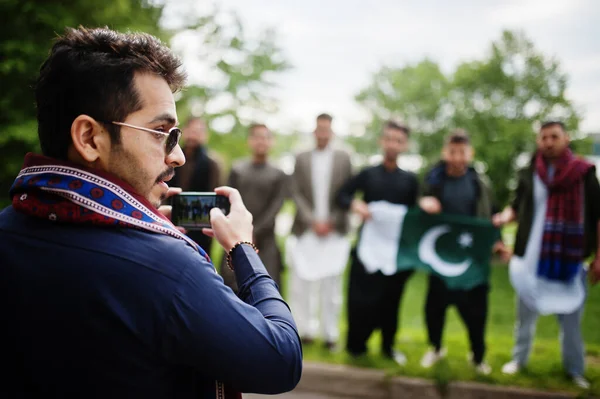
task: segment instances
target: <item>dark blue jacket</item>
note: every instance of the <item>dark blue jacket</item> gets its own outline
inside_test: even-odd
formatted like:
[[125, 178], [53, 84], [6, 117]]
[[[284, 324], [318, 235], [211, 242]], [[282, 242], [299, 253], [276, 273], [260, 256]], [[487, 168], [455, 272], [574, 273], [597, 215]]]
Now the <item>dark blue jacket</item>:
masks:
[[[493, 214], [500, 212], [496, 204], [489, 180], [486, 176], [477, 172], [474, 167], [470, 166], [467, 170], [467, 174], [472, 181], [476, 190], [476, 202], [474, 212], [474, 216], [485, 218], [491, 218]], [[444, 183], [447, 177], [446, 170], [446, 162], [440, 161], [426, 174], [421, 192], [422, 196], [432, 196], [441, 201], [443, 194]]]
[[302, 366], [302, 348], [291, 313], [257, 255], [250, 247], [240, 246], [233, 252], [237, 280], [240, 284], [239, 298], [225, 285], [213, 266], [182, 240], [168, 236], [129, 228], [101, 227], [56, 223], [24, 215], [8, 208], [0, 213], [0, 310], [1, 324], [0, 359], [4, 365], [0, 385], [0, 398], [187, 398], [202, 399], [215, 397], [215, 379], [238, 391], [273, 394], [292, 390], [300, 379]]

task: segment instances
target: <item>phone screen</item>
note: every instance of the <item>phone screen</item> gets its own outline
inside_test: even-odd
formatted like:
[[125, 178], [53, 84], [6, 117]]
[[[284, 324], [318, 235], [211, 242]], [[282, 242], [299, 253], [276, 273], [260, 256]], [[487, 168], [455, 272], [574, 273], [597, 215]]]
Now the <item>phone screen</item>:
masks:
[[179, 194], [171, 197], [172, 213], [172, 221], [174, 225], [183, 227], [187, 230], [199, 230], [207, 227], [211, 227], [210, 220], [210, 210], [215, 207], [220, 209], [226, 216], [230, 210], [229, 198], [212, 192], [183, 192]]

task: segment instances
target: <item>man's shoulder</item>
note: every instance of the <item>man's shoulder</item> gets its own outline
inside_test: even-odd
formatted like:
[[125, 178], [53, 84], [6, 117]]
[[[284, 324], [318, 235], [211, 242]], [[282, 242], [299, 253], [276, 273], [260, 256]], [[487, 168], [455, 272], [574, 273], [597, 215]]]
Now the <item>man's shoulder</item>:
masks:
[[407, 170], [401, 169], [400, 168], [400, 173], [406, 177], [408, 179], [414, 182], [418, 182], [418, 176], [415, 172]]
[[298, 152], [295, 155], [296, 160], [302, 159], [310, 157], [313, 151], [314, 150], [302, 150]]
[[[367, 176], [373, 174], [377, 174], [382, 172], [385, 170], [383, 165], [380, 163], [376, 163], [378, 164], [370, 164], [362, 165], [358, 170], [358, 175]], [[397, 168], [396, 171], [399, 175], [402, 175], [409, 172], [406, 171], [400, 168]]]
[[313, 150], [305, 150], [303, 151], [297, 152], [295, 156], [295, 165], [294, 170], [306, 170], [310, 163], [311, 158]]
[[525, 182], [527, 186], [533, 184], [534, 173], [535, 171], [533, 165], [526, 165], [520, 167], [516, 169], [515, 173], [516, 175], [517, 181], [519, 184]]
[[351, 165], [352, 164], [352, 160], [351, 153], [345, 149], [341, 148], [337, 148], [333, 149], [334, 157], [346, 163]]
[[107, 267], [119, 268], [125, 265], [130, 268], [137, 266], [146, 270], [152, 270], [156, 275], [160, 275], [171, 280], [177, 280], [183, 269], [201, 261], [208, 262], [193, 248], [183, 240], [164, 234], [154, 233], [133, 228], [76, 224], [55, 224], [46, 220], [22, 214], [10, 208], [0, 211], [0, 231], [5, 233], [16, 241], [29, 241], [33, 247], [37, 245], [51, 245], [56, 247], [56, 254], [64, 253], [64, 256], [85, 256], [88, 262], [104, 258]]
[[0, 216], [1, 218], [4, 214], [4, 217], [7, 217], [8, 213], [13, 211], [13, 210], [12, 206], [7, 206], [7, 207], [0, 209]]
[[[102, 248], [108, 255], [127, 259], [128, 261], [151, 268], [165, 277], [174, 281], [179, 281], [181, 273], [192, 265], [197, 265], [201, 262], [208, 262], [197, 250], [183, 240], [169, 235], [149, 232], [130, 228], [121, 228], [118, 234], [106, 234], [108, 244], [113, 243], [110, 247], [103, 246]], [[118, 240], [118, 248], [113, 248]]]
[[371, 173], [380, 167], [380, 165], [363, 165], [358, 168], [358, 174], [366, 174]]
[[535, 153], [531, 154], [529, 154], [528, 157], [527, 162], [524, 163], [518, 166], [515, 171], [518, 177], [522, 177], [531, 176], [535, 170]]
[[[396, 172], [399, 174], [405, 177], [413, 178], [417, 179], [417, 174], [414, 172], [410, 170], [404, 169], [397, 165]], [[382, 163], [379, 163], [379, 164], [372, 167], [374, 169], [378, 168], [382, 168], [385, 169], [385, 168]]]
[[17, 223], [19, 223], [14, 220], [15, 218], [15, 213], [14, 209], [10, 206], [0, 210], [0, 230], [6, 229], [10, 227], [10, 225]]
[[[184, 240], [170, 235], [155, 233], [129, 228], [122, 228], [119, 234], [114, 234], [114, 241], [106, 240], [112, 248], [102, 248], [109, 256], [117, 258], [116, 265], [119, 259], [126, 259], [124, 263], [133, 266], [132, 270], [139, 270], [140, 275], [150, 276], [148, 280], [156, 282], [148, 288], [172, 293], [183, 290], [191, 284], [196, 284], [198, 279], [205, 279], [209, 276], [216, 273], [214, 266], [208, 258], [203, 255]], [[120, 238], [121, 234], [129, 239], [124, 240]], [[116, 245], [119, 249], [113, 249]], [[164, 289], [159, 285], [165, 285]]]
[[271, 161], [268, 161], [266, 165], [266, 167], [272, 171], [272, 172], [278, 176], [285, 176], [286, 174], [281, 167], [280, 167], [275, 163]]
[[591, 164], [585, 174], [584, 177], [586, 181], [591, 182], [595, 184], [598, 180], [598, 177], [596, 165], [592, 164]]
[[335, 155], [343, 157], [350, 159], [350, 152], [345, 149], [341, 148], [334, 148], [333, 151]]
[[597, 168], [595, 164], [586, 159], [584, 160], [587, 165], [587, 168], [586, 175], [589, 175], [596, 176], [597, 172]]
[[492, 182], [490, 178], [486, 173], [477, 171], [476, 169], [472, 169], [475, 177], [481, 186], [485, 187], [487, 189], [491, 189], [492, 185]]
[[250, 166], [251, 162], [249, 158], [242, 158], [244, 159], [240, 159], [233, 162], [231, 167], [232, 171], [234, 171], [238, 173], [241, 172], [246, 171], [249, 166]]
[[115, 287], [125, 287], [129, 293], [124, 300], [136, 300], [135, 306], [145, 300], [148, 306], [157, 306], [157, 314], [166, 312], [176, 293], [197, 289], [197, 285], [219, 284], [214, 266], [194, 248], [183, 240], [172, 236], [126, 227], [57, 223], [19, 213], [11, 209], [0, 212], [0, 256], [3, 266], [17, 268], [26, 265], [43, 270], [52, 270], [55, 281], [65, 280], [86, 282], [91, 288], [88, 295]]
[[219, 166], [221, 166], [225, 164], [225, 160], [222, 155], [218, 152], [211, 149], [209, 149], [206, 154], [210, 160], [211, 161]]
[[435, 163], [427, 170], [425, 172], [424, 176], [424, 180], [428, 185], [432, 185], [434, 186], [441, 183], [445, 175], [445, 164], [441, 159]]

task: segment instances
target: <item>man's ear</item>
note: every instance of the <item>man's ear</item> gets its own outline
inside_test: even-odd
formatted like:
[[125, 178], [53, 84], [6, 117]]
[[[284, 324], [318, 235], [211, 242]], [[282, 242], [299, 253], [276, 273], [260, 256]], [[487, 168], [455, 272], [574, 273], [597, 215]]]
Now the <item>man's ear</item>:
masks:
[[86, 115], [79, 115], [73, 122], [71, 126], [71, 136], [73, 148], [78, 156], [85, 162], [92, 164], [101, 158], [105, 158], [110, 151], [111, 146], [110, 137], [108, 133], [104, 127], [94, 119]]

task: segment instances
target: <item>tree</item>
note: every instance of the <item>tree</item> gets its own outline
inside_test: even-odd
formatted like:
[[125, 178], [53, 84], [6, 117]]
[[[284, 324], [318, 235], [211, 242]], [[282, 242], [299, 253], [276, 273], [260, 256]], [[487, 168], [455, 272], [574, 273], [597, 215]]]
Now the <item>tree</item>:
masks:
[[[3, 127], [0, 137], [0, 193], [7, 193], [22, 164], [23, 156], [28, 151], [39, 151], [32, 86], [42, 63], [46, 58], [54, 37], [67, 27], [86, 26], [90, 27], [107, 26], [112, 29], [148, 32], [169, 43], [173, 37], [198, 43], [198, 50], [191, 59], [184, 58], [185, 63], [194, 67], [202, 60], [201, 67], [216, 79], [191, 82], [191, 86], [176, 98], [180, 119], [185, 122], [191, 114], [198, 114], [206, 119], [212, 131], [221, 129], [224, 134], [213, 135], [211, 146], [223, 154], [227, 163], [245, 153], [246, 126], [255, 118], [259, 121], [277, 108], [275, 100], [264, 93], [272, 85], [271, 75], [286, 69], [288, 65], [275, 42], [275, 31], [265, 29], [256, 40], [248, 36], [235, 14], [229, 15], [230, 22], [224, 21], [224, 14], [217, 9], [199, 16], [192, 12], [198, 7], [194, 1], [187, 9], [182, 1], [172, 7], [182, 12], [183, 24], [172, 29], [164, 28], [163, 21], [165, 7], [158, 0], [106, 0], [100, 8], [96, 3], [84, 0], [73, 0], [67, 5], [59, 0], [6, 0], [1, 2], [0, 12], [11, 17], [0, 28], [0, 78], [3, 84], [0, 94], [0, 121]], [[0, 197], [0, 208], [6, 204], [7, 197]]]
[[[491, 44], [487, 57], [482, 60], [461, 63], [450, 76], [444, 76], [434, 62], [426, 60], [416, 65], [398, 69], [384, 68], [375, 75], [373, 84], [358, 94], [356, 98], [373, 115], [371, 127], [376, 128], [382, 119], [395, 115], [406, 121], [413, 130], [418, 149], [428, 165], [437, 160], [445, 136], [451, 129], [459, 127], [469, 130], [476, 153], [477, 164], [488, 174], [494, 185], [499, 202], [504, 205], [508, 200], [519, 155], [533, 150], [535, 145], [533, 132], [537, 129], [536, 124], [548, 118], [558, 118], [564, 121], [570, 130], [577, 133], [580, 117], [573, 105], [566, 96], [567, 78], [560, 68], [559, 62], [541, 54], [524, 34], [505, 31], [499, 39]], [[370, 140], [380, 130], [371, 130]], [[577, 144], [583, 149], [586, 141]]]
[[0, 3], [0, 12], [7, 17], [0, 26], [0, 79], [2, 86], [0, 93], [0, 124], [3, 128], [0, 134], [0, 190], [0, 206], [5, 202], [6, 194], [21, 167], [24, 154], [29, 151], [39, 151], [35, 118], [34, 97], [32, 87], [40, 67], [49, 52], [54, 37], [64, 31], [65, 27], [76, 27], [80, 25], [92, 27], [105, 26], [115, 29], [139, 30], [154, 34], [164, 39], [168, 38], [160, 29], [158, 24], [163, 7], [147, 0], [104, 0], [100, 8], [97, 3], [85, 0], [74, 0], [67, 3], [57, 0], [5, 0]]
[[[199, 17], [186, 26], [180, 27], [173, 43], [179, 43], [178, 38], [184, 38], [183, 44], [195, 49], [194, 54], [186, 60], [208, 76], [195, 76], [194, 71], [190, 71], [190, 85], [183, 93], [177, 104], [180, 119], [185, 122], [191, 115], [204, 117], [212, 133], [210, 147], [220, 153], [229, 165], [233, 159], [246, 155], [247, 149], [245, 144], [249, 125], [254, 122], [263, 122], [268, 115], [277, 111], [276, 99], [268, 95], [268, 90], [274, 86], [273, 76], [286, 70], [290, 67], [276, 41], [275, 30], [265, 29], [256, 37], [250, 37], [235, 13], [225, 13], [216, 8]], [[193, 12], [193, 5], [186, 13], [191, 16]]]
[[[388, 119], [395, 119], [403, 121], [413, 130], [424, 136], [434, 135], [447, 125], [448, 116], [445, 110], [449, 88], [448, 78], [443, 74], [436, 63], [426, 59], [414, 65], [408, 65], [399, 69], [385, 67], [375, 74], [372, 84], [357, 95], [355, 99], [371, 113], [372, 119], [367, 128], [367, 133], [361, 137], [351, 139], [356, 148], [364, 152], [373, 153], [378, 151], [378, 142], [376, 138], [380, 134], [384, 122]], [[421, 140], [417, 144], [428, 146], [427, 140]]]

